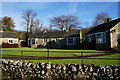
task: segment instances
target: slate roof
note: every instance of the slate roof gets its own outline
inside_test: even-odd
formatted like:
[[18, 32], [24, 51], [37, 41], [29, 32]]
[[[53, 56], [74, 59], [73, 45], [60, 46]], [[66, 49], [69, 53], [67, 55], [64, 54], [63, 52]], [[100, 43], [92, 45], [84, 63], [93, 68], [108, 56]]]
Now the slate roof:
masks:
[[74, 30], [66, 32], [64, 31], [48, 31], [44, 33], [43, 32], [37, 33], [35, 33], [28, 37], [35, 38], [57, 38], [71, 36], [72, 37], [79, 36], [79, 32], [81, 31], [78, 30]]
[[90, 31], [85, 35], [94, 33], [99, 32], [104, 32], [111, 29], [113, 27], [118, 23], [120, 22], [120, 18], [118, 18], [118, 19], [110, 21], [111, 22], [107, 22], [99, 25], [90, 30]]
[[1, 33], [0, 34], [0, 38], [18, 38], [19, 37], [18, 33], [14, 32], [3, 32]]

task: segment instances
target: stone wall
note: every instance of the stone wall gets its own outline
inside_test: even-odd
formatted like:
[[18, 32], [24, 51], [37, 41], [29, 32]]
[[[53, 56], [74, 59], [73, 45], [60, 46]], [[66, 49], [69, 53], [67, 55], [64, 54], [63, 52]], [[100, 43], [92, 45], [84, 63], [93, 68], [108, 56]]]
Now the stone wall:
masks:
[[81, 64], [83, 65], [75, 64], [70, 64], [62, 65], [50, 63], [36, 63], [26, 62], [22, 63], [22, 61], [18, 61], [8, 60], [3, 59], [1, 60], [2, 64], [1, 68], [2, 70], [2, 78], [5, 79], [7, 78], [13, 80], [59, 80], [57, 79], [62, 80], [120, 80], [120, 66], [95, 66], [94, 64], [90, 65]]

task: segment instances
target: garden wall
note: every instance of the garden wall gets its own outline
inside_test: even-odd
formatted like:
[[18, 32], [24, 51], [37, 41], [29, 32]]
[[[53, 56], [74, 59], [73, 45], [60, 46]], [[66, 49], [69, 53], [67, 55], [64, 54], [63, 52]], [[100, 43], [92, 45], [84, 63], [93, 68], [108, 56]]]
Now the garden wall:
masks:
[[62, 80], [120, 80], [120, 66], [95, 66], [94, 64], [90, 65], [81, 64], [83, 65], [75, 64], [68, 64], [64, 65], [49, 63], [36, 63], [26, 62], [22, 63], [22, 61], [18, 61], [8, 60], [3, 59], [1, 60], [2, 62], [2, 68], [1, 66], [2, 72], [2, 77], [3, 79], [10, 78], [12, 80], [16, 79], [19, 80], [59, 80], [57, 79]]

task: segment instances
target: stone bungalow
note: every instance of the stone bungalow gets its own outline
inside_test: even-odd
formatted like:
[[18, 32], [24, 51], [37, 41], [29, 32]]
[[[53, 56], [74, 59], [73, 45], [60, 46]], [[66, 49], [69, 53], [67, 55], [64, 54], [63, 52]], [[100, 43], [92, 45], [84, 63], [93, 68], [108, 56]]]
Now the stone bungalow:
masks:
[[118, 19], [110, 21], [109, 20], [105, 23], [99, 25], [90, 30], [86, 35], [86, 40], [89, 44], [90, 45], [95, 47], [93, 48], [100, 49], [119, 49], [120, 51], [120, 18], [118, 18]]
[[18, 35], [16, 32], [5, 32], [1, 31], [0, 34], [1, 34], [0, 37], [0, 44], [2, 47], [3, 48], [17, 48], [19, 44], [19, 40]]
[[37, 33], [35, 33], [29, 37], [29, 46], [32, 47], [36, 48], [38, 47], [42, 47], [57, 48], [65, 48], [69, 47], [74, 48], [79, 48], [80, 46], [80, 37], [79, 32], [81, 31], [77, 30], [71, 30], [67, 32], [65, 31], [49, 31]]

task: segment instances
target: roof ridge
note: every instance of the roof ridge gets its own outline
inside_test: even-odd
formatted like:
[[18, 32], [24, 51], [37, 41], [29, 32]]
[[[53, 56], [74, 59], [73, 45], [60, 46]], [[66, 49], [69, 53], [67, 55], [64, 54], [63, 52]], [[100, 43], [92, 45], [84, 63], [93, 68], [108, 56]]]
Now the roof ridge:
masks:
[[113, 20], [109, 22], [104, 23], [96, 26], [87, 33], [86, 34], [96, 33], [97, 32], [103, 32], [108, 30], [115, 26], [116, 24], [120, 22], [120, 18]]

